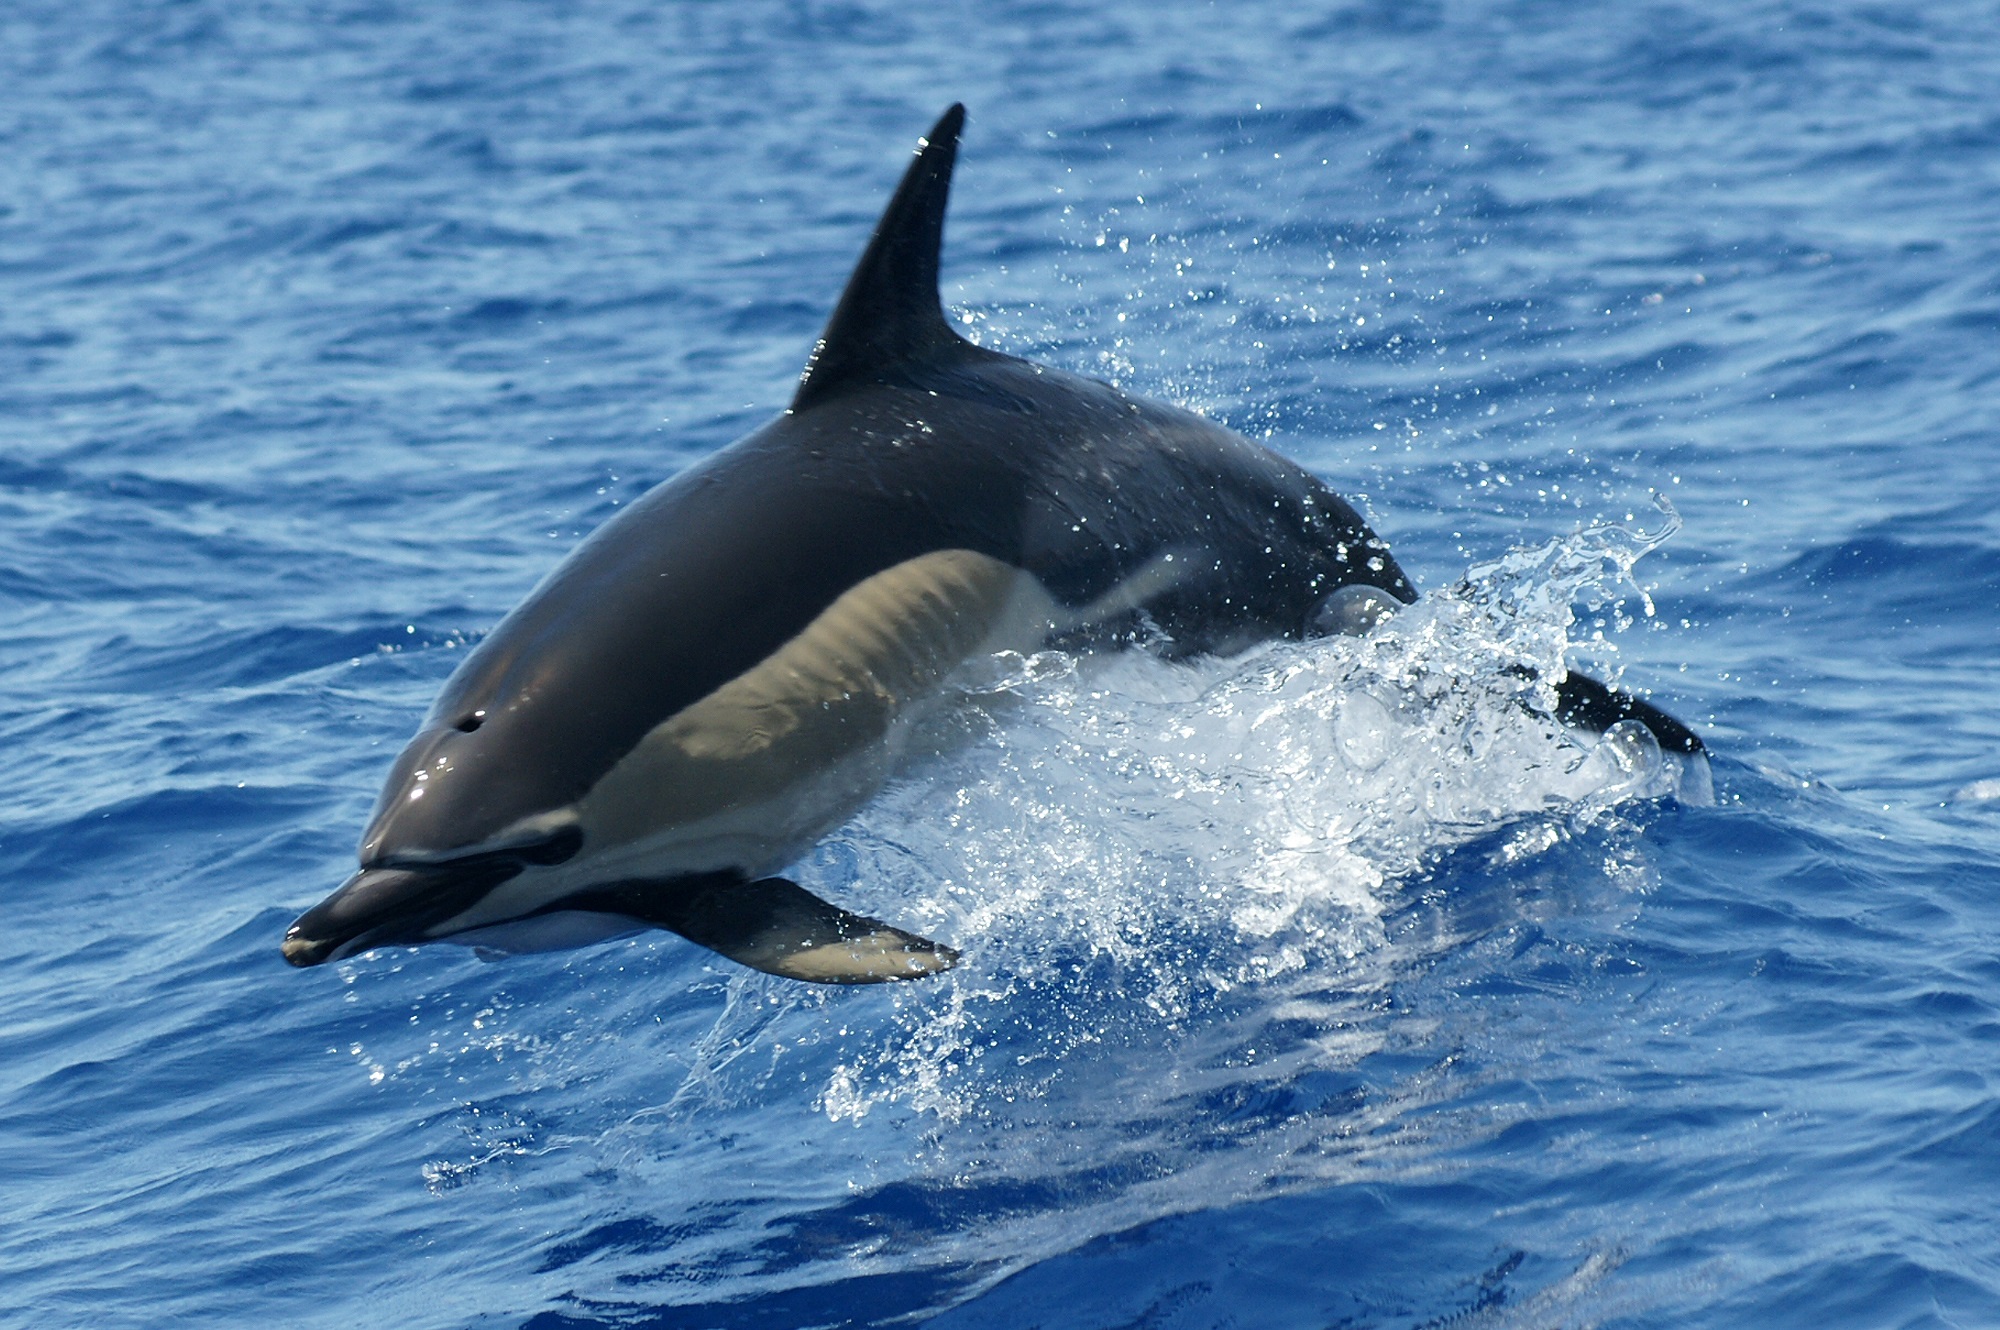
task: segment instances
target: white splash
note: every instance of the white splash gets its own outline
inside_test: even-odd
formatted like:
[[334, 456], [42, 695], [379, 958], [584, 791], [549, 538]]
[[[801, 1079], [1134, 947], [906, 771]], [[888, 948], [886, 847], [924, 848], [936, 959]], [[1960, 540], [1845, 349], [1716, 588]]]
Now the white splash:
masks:
[[1321, 988], [1368, 992], [1367, 970], [1382, 959], [1382, 918], [1403, 887], [1446, 851], [1516, 822], [1533, 821], [1496, 856], [1517, 863], [1635, 799], [1710, 797], [1706, 760], [1667, 756], [1643, 724], [1621, 721], [1601, 737], [1573, 733], [1552, 716], [1577, 602], [1601, 604], [1629, 589], [1633, 561], [1672, 532], [1600, 527], [1472, 569], [1459, 585], [1430, 595], [1360, 636], [1273, 645], [1234, 659], [1173, 666], [1141, 652], [1079, 659], [1053, 653], [1000, 660], [965, 684], [966, 702], [937, 753], [829, 842], [803, 875], [813, 887], [962, 948], [968, 960], [943, 982], [896, 993], [896, 1026], [885, 1042], [841, 1059], [819, 1098], [831, 1118], [854, 1121], [887, 1102], [957, 1121], [994, 1093], [1015, 1101], [1049, 1092], [1070, 1054], [1177, 1038], [1211, 1025], [1229, 995], [1247, 988], [1274, 1000], [1324, 1001]]

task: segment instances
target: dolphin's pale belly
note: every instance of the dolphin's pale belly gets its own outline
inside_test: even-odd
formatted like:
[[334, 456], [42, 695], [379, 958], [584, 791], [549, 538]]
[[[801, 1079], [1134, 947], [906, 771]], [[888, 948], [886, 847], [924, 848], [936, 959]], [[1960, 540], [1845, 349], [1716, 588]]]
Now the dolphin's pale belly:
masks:
[[[1004, 650], [1034, 650], [1056, 629], [1072, 627], [1084, 616], [1064, 611], [1032, 575], [970, 549], [936, 551], [888, 568], [851, 588], [773, 655], [653, 729], [571, 809], [585, 850], [563, 865], [532, 866], [461, 913], [432, 927], [436, 938], [532, 913], [598, 884], [727, 871], [754, 877], [780, 868], [860, 808], [894, 772], [908, 734], [941, 701], [944, 681], [966, 661]], [[1113, 608], [1124, 608], [1140, 588], [1105, 598]]]

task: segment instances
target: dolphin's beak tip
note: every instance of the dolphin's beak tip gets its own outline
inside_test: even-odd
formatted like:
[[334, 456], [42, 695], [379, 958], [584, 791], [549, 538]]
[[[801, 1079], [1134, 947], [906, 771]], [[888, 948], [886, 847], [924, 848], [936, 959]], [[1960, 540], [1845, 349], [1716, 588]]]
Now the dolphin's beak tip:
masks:
[[325, 960], [330, 949], [324, 942], [302, 935], [296, 925], [287, 934], [281, 945], [282, 954], [286, 962], [294, 967], [303, 968], [314, 966]]

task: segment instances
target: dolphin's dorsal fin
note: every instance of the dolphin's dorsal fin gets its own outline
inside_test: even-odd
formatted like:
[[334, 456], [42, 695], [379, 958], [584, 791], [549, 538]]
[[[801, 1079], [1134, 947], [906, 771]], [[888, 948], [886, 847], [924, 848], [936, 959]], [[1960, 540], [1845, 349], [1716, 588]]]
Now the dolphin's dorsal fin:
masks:
[[970, 346], [946, 320], [938, 293], [939, 258], [944, 216], [965, 108], [956, 103], [945, 112], [924, 140], [877, 226], [805, 368], [791, 408], [797, 411], [856, 384], [881, 382], [896, 377], [899, 370]]

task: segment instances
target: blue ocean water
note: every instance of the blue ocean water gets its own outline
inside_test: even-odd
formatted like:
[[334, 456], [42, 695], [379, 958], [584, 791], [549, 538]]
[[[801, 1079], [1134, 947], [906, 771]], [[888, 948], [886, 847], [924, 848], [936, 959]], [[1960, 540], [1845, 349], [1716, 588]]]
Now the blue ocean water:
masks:
[[[1815, 1326], [2000, 1325], [2000, 424], [2000, 26], [1976, 3], [1068, 3], [176, 3], [16, 0], [0, 18], [0, 999], [0, 1322], [29, 1326]], [[1364, 506], [1429, 598], [1394, 642], [1283, 648], [1191, 667], [1043, 658], [967, 688], [959, 743], [915, 769], [799, 869], [828, 894], [961, 945], [965, 966], [930, 983], [834, 992], [748, 975], [666, 934], [493, 962], [444, 946], [288, 971], [276, 945], [289, 919], [340, 881], [386, 765], [458, 658], [584, 531], [779, 408], [916, 136], [953, 99], [971, 108], [944, 260], [946, 301], [982, 341], [1202, 410], [1304, 462]], [[1509, 650], [1593, 661], [1699, 726], [1714, 747], [1714, 803], [1658, 797], [1533, 732], [1474, 686]], [[1449, 697], [1380, 684], [1395, 672], [1464, 681]]]

